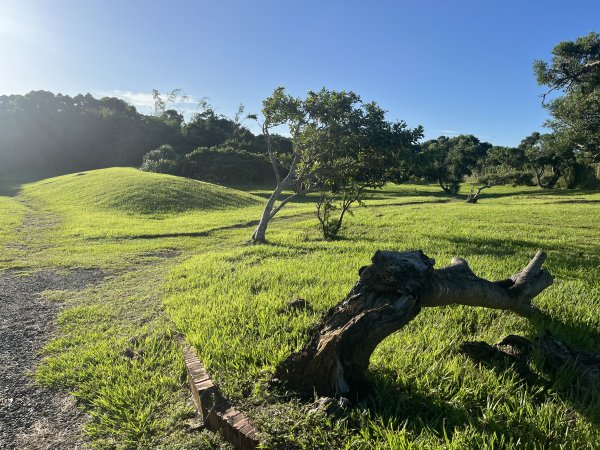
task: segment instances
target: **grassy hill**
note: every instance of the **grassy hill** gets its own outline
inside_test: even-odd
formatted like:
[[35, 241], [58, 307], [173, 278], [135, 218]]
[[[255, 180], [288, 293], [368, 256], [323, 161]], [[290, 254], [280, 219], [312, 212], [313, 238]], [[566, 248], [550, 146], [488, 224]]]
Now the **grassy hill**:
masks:
[[[65, 302], [66, 308], [59, 321], [61, 335], [48, 346], [46, 363], [37, 371], [37, 379], [46, 384], [67, 388], [78, 397], [91, 418], [85, 430], [98, 448], [188, 448], [181, 443], [194, 439], [195, 448], [216, 448], [206, 435], [186, 432], [184, 424], [190, 408], [185, 403], [182, 360], [176, 339], [180, 332], [193, 344], [223, 390], [259, 424], [268, 448], [438, 449], [499, 448], [593, 448], [600, 439], [600, 393], [583, 393], [568, 374], [555, 378], [540, 365], [533, 367], [544, 383], [523, 382], [512, 369], [477, 366], [456, 351], [463, 340], [485, 340], [492, 343], [512, 332], [534, 337], [541, 329], [512, 313], [462, 307], [435, 308], [425, 311], [400, 332], [383, 341], [372, 357], [370, 375], [375, 394], [339, 419], [308, 411], [312, 407], [267, 390], [265, 384], [277, 363], [304, 343], [309, 329], [326, 310], [341, 299], [356, 281], [358, 268], [366, 264], [376, 249], [402, 250], [419, 248], [443, 266], [456, 254], [466, 258], [477, 275], [498, 280], [522, 267], [539, 247], [549, 252], [547, 266], [557, 281], [535, 301], [553, 320], [545, 324], [558, 338], [585, 349], [600, 351], [600, 280], [600, 193], [495, 187], [475, 206], [445, 195], [437, 186], [417, 185], [390, 186], [372, 193], [365, 208], [358, 208], [339, 241], [327, 242], [320, 237], [312, 203], [295, 203], [271, 224], [268, 245], [250, 245], [248, 241], [264, 199], [238, 191], [174, 177], [148, 174], [131, 169], [108, 169], [60, 177], [25, 186], [18, 199], [31, 205], [34, 216], [48, 219], [43, 229], [29, 221], [13, 242], [26, 241], [28, 247], [7, 264], [33, 270], [38, 267], [94, 267], [104, 269], [110, 279], [100, 286], [78, 292], [47, 293], [48, 297]], [[280, 307], [296, 295], [306, 299], [314, 309], [281, 314]]]
[[195, 210], [209, 210], [235, 208], [255, 205], [261, 201], [259, 198], [243, 192], [209, 183], [168, 175], [144, 172], [131, 168], [109, 168], [61, 176], [34, 183], [26, 187], [27, 195], [58, 206], [63, 205], [88, 209], [100, 209], [129, 214], [165, 214], [178, 213]]

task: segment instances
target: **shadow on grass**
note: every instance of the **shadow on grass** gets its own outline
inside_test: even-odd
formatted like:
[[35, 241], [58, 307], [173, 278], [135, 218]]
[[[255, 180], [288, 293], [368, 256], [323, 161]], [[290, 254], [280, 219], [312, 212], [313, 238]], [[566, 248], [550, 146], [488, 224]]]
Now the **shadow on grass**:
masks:
[[445, 437], [448, 441], [452, 441], [454, 433], [469, 427], [473, 427], [486, 435], [494, 433], [503, 438], [506, 442], [522, 440], [540, 442], [545, 442], [547, 438], [543, 431], [528, 423], [525, 429], [512, 427], [501, 421], [486, 421], [478, 407], [468, 408], [453, 405], [446, 400], [437, 396], [418, 392], [417, 387], [404, 385], [395, 381], [396, 374], [392, 370], [378, 369], [369, 372], [371, 395], [359, 405], [367, 408], [370, 412], [372, 417], [386, 424], [390, 423], [405, 429], [416, 436], [426, 431], [433, 432], [440, 437]]
[[[515, 357], [513, 350], [509, 350], [505, 353], [501, 351], [475, 363], [491, 369], [499, 376], [503, 376], [509, 372], [514, 373], [531, 393], [536, 403], [542, 403], [548, 399], [558, 396], [562, 402], [566, 403], [596, 426], [600, 425], [600, 382], [593, 382], [584, 371], [592, 369], [578, 366], [576, 361], [557, 365], [555, 356], [533, 352], [530, 361], [525, 357]], [[573, 334], [583, 331], [594, 332], [584, 327], [553, 320], [543, 313], [533, 323], [540, 331], [540, 336], [548, 329], [556, 330], [557, 334], [551, 333], [561, 341], [572, 347]], [[595, 332], [597, 343], [600, 336]], [[551, 326], [546, 327], [551, 322]], [[532, 364], [536, 369], [532, 369]]]
[[8, 196], [12, 197], [16, 196], [19, 192], [21, 188], [21, 183], [15, 182], [0, 182], [0, 196]]

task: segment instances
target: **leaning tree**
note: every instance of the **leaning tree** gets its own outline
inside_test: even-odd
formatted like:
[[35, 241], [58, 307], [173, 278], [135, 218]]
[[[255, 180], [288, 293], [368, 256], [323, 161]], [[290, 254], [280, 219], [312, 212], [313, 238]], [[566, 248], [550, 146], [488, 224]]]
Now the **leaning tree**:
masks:
[[434, 269], [435, 260], [429, 258], [421, 251], [401, 252], [377, 251], [372, 259], [372, 264], [360, 269], [358, 281], [343, 301], [329, 310], [320, 323], [313, 331], [307, 344], [299, 351], [291, 355], [278, 366], [274, 377], [289, 386], [303, 392], [331, 397], [342, 396], [355, 399], [365, 387], [365, 377], [371, 354], [383, 339], [401, 328], [421, 312], [421, 308], [458, 304], [509, 310], [527, 318], [538, 311], [531, 302], [540, 292], [553, 283], [553, 278], [542, 266], [547, 256], [539, 251], [526, 267], [505, 280], [492, 282], [476, 276], [463, 258], [454, 258], [449, 266], [441, 269]]
[[[309, 91], [305, 99], [289, 96], [281, 86], [263, 102], [262, 121], [255, 115], [248, 116], [259, 123], [266, 141], [268, 154], [274, 171], [276, 186], [265, 206], [259, 223], [252, 236], [254, 242], [266, 242], [266, 229], [270, 221], [285, 205], [297, 197], [320, 190], [358, 184], [363, 187], [375, 185], [398, 178], [400, 172], [406, 172], [405, 167], [407, 155], [423, 133], [422, 126], [409, 130], [404, 122], [388, 122], [385, 118], [385, 112], [374, 103], [365, 103], [354, 92], [322, 90], [317, 92]], [[292, 143], [292, 152], [279, 153], [274, 147], [271, 130], [287, 127]], [[285, 195], [283, 191], [292, 191]]]

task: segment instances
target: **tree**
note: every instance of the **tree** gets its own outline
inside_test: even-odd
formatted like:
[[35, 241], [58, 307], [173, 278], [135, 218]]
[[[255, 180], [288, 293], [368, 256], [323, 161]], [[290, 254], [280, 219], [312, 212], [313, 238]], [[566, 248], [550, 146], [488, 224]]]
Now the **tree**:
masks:
[[164, 122], [156, 117], [139, 114], [135, 108], [120, 99], [108, 97], [97, 99], [88, 94], [73, 97], [42, 91], [33, 91], [25, 95], [0, 96], [0, 173], [38, 178], [85, 170], [116, 166], [140, 166], [144, 154], [164, 143], [174, 144], [181, 135], [181, 130]]
[[458, 193], [459, 187], [465, 176], [470, 175], [478, 160], [484, 157], [491, 144], [482, 142], [473, 135], [461, 135], [451, 138], [441, 136], [434, 140], [430, 140], [421, 144], [415, 169], [415, 175], [439, 182], [440, 187], [446, 192], [454, 195]]
[[525, 166], [526, 160], [523, 149], [497, 146], [495, 146], [489, 149], [485, 157], [479, 160], [472, 172], [471, 180], [474, 185], [467, 199], [467, 203], [477, 203], [483, 190], [499, 185], [507, 184], [518, 185], [527, 185], [531, 184], [531, 176]]
[[200, 147], [185, 155], [183, 173], [187, 177], [205, 181], [233, 185], [247, 185], [267, 182], [272, 176], [270, 164], [266, 156], [247, 152], [227, 145], [217, 147]]
[[564, 135], [555, 133], [542, 135], [536, 131], [529, 136], [522, 140], [519, 149], [524, 152], [527, 161], [527, 165], [533, 172], [537, 184], [540, 187], [549, 189], [554, 187], [561, 176], [569, 172], [572, 168], [575, 161], [575, 157], [569, 141], [564, 139]]
[[[585, 36], [578, 38], [574, 41], [567, 41], [558, 43], [552, 51], [552, 58], [550, 62], [539, 60], [534, 61], [534, 71], [539, 85], [547, 86], [548, 90], [543, 96], [545, 106], [554, 118], [546, 123], [553, 129], [555, 134], [559, 134], [562, 142], [573, 147], [585, 158], [594, 162], [600, 162], [600, 35], [594, 31]], [[562, 93], [562, 95], [546, 103], [546, 96], [553, 92]]]
[[[335, 204], [335, 197], [331, 196], [326, 193], [322, 193], [316, 207], [316, 213], [321, 231], [325, 240], [334, 240], [338, 235], [342, 227], [343, 221], [346, 213], [351, 214], [350, 208], [356, 203], [362, 204], [362, 198], [364, 188], [355, 184], [350, 184], [349, 186], [342, 188], [341, 193], [335, 192], [340, 197], [339, 204]], [[337, 217], [332, 214], [339, 211]]]
[[[422, 135], [422, 127], [409, 130], [404, 122], [389, 123], [385, 119], [385, 112], [374, 103], [364, 103], [354, 92], [322, 90], [318, 92], [309, 91], [305, 99], [289, 96], [281, 86], [263, 102], [263, 119], [261, 123], [256, 115], [248, 116], [258, 121], [264, 135], [276, 182], [276, 187], [267, 202], [259, 223], [252, 237], [254, 242], [266, 242], [266, 229], [270, 221], [284, 206], [296, 197], [319, 190], [346, 187], [352, 184], [367, 186], [381, 184], [387, 179], [398, 177], [403, 170], [403, 161], [411, 148]], [[274, 147], [270, 130], [283, 126], [287, 126], [293, 147], [291, 153], [278, 153]], [[293, 191], [279, 202], [284, 190]]]
[[435, 261], [429, 258], [421, 251], [402, 252], [376, 251], [371, 264], [359, 270], [359, 280], [344, 299], [329, 310], [321, 321], [313, 330], [308, 341], [301, 350], [291, 355], [278, 366], [274, 377], [292, 388], [312, 396], [315, 391], [318, 395], [333, 397], [343, 396], [353, 400], [364, 391], [370, 356], [381, 341], [404, 326], [420, 313], [422, 308], [458, 304], [508, 310], [525, 317], [534, 317], [539, 312], [531, 302], [533, 298], [554, 282], [550, 273], [541, 268], [547, 256], [542, 252], [538, 252], [525, 268], [505, 280], [493, 282], [477, 277], [463, 258], [454, 258], [449, 266], [441, 269], [434, 269]]

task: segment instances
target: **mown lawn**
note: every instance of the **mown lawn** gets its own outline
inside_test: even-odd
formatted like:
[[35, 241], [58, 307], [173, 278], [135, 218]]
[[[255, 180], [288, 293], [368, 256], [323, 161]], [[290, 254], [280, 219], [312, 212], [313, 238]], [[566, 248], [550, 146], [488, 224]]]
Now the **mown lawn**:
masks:
[[[294, 204], [270, 225], [267, 245], [251, 245], [247, 242], [260, 211], [264, 190], [249, 190], [250, 194], [198, 185], [191, 181], [140, 173], [129, 169], [111, 169], [49, 180], [26, 186], [18, 198], [33, 206], [35, 213], [52, 224], [32, 237], [32, 228], [9, 240], [13, 243], [27, 239], [32, 251], [22, 251], [5, 265], [32, 269], [49, 266], [102, 268], [109, 277], [101, 286], [79, 292], [52, 292], [47, 297], [66, 303], [59, 323], [62, 335], [48, 346], [46, 363], [37, 372], [39, 382], [65, 387], [76, 395], [92, 419], [85, 430], [98, 448], [212, 448], [225, 445], [207, 433], [190, 433], [185, 424], [191, 413], [185, 398], [182, 361], [176, 338], [183, 335], [194, 347], [224, 391], [259, 424], [265, 446], [283, 448], [592, 448], [600, 441], [600, 394], [573, 387], [571, 374], [556, 377], [535, 366], [546, 383], [524, 383], [513, 370], [477, 366], [456, 351], [463, 340], [485, 340], [492, 343], [513, 332], [533, 336], [542, 328], [549, 328], [557, 337], [582, 348], [600, 352], [600, 193], [573, 191], [542, 191], [532, 188], [493, 187], [477, 206], [454, 200], [430, 185], [395, 185], [374, 193], [349, 219], [341, 240], [324, 242], [317, 229], [311, 202]], [[556, 282], [535, 301], [553, 320], [535, 325], [510, 313], [463, 307], [429, 308], [398, 333], [385, 340], [374, 353], [370, 373], [373, 395], [340, 417], [327, 417], [294, 398], [267, 389], [266, 384], [276, 364], [303, 344], [308, 330], [324, 311], [344, 297], [357, 279], [357, 272], [377, 249], [403, 250], [420, 248], [443, 267], [455, 254], [466, 258], [477, 275], [501, 279], [521, 268], [540, 247], [549, 253], [547, 265]], [[296, 313], [280, 313], [280, 308], [297, 295], [307, 300], [313, 309]], [[154, 209], [155, 192], [159, 192], [161, 206]], [[223, 204], [218, 199], [221, 194], [232, 198]], [[191, 200], [180, 193], [192, 189]]]

